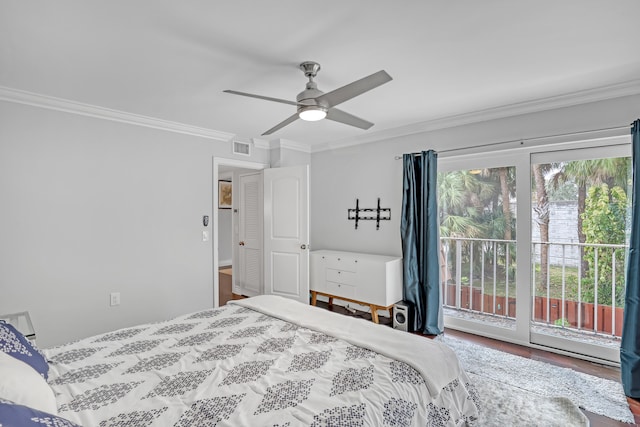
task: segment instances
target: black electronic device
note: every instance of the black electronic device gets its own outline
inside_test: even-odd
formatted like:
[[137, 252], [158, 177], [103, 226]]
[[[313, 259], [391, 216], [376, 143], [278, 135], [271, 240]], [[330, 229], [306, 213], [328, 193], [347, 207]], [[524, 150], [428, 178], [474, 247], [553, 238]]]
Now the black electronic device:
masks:
[[401, 330], [407, 332], [413, 332], [415, 328], [414, 323], [414, 306], [411, 302], [407, 301], [400, 301], [395, 303], [393, 309], [393, 328]]

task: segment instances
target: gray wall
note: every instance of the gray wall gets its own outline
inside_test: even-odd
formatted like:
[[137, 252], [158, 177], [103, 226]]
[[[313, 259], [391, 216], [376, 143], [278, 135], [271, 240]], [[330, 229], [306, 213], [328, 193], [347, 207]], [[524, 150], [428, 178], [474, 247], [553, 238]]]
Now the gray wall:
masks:
[[[394, 160], [397, 155], [429, 149], [442, 150], [500, 142], [614, 127], [627, 125], [640, 116], [640, 96], [636, 95], [564, 108], [459, 126], [398, 137], [375, 143], [313, 153], [311, 164], [311, 240], [313, 249], [329, 249], [365, 252], [401, 256], [400, 221], [402, 194], [402, 160]], [[391, 208], [391, 221], [381, 221], [380, 231], [375, 229], [375, 221], [362, 221], [358, 230], [354, 230], [354, 221], [347, 220], [347, 209], [355, 207], [356, 198], [360, 198], [360, 208], [375, 208], [379, 196], [382, 208]]]
[[[179, 314], [212, 307], [212, 241], [202, 242], [202, 215], [212, 216], [212, 156], [232, 157], [230, 143], [0, 101], [0, 314], [29, 310], [36, 330], [39, 345], [46, 347], [98, 333], [143, 322], [165, 319]], [[251, 161], [268, 162], [269, 152], [255, 148]], [[109, 292], [121, 292], [121, 306], [109, 307]]]
[[303, 165], [310, 165], [311, 161], [311, 153], [302, 151], [288, 147], [277, 146], [271, 149], [271, 167], [283, 167]]
[[[202, 242], [202, 215], [212, 216], [212, 156], [233, 157], [230, 143], [0, 101], [0, 313], [30, 311], [40, 344], [44, 347], [138, 323], [158, 320], [212, 306], [212, 241]], [[311, 244], [313, 249], [335, 249], [401, 255], [399, 228], [402, 165], [395, 155], [431, 148], [438, 150], [517, 139], [625, 125], [640, 116], [640, 96], [632, 96], [590, 104], [420, 133], [370, 144], [309, 154], [294, 152], [254, 149], [252, 157], [239, 159], [267, 163], [273, 158], [283, 166], [311, 161]], [[374, 207], [379, 196], [383, 207], [392, 208], [391, 221], [383, 221], [376, 232], [374, 222], [364, 220], [356, 231], [346, 215], [358, 197], [362, 208]], [[122, 304], [116, 307], [109, 307], [109, 292], [121, 292]]]

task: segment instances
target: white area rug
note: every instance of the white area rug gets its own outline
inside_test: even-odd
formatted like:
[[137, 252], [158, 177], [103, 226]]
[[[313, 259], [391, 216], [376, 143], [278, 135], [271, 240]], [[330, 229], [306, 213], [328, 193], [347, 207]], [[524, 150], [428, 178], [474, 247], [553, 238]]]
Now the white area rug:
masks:
[[528, 427], [589, 427], [589, 421], [576, 405], [567, 398], [552, 398], [543, 396], [483, 377], [469, 373], [471, 379], [476, 387], [481, 405], [481, 414], [477, 424], [480, 427], [505, 427], [509, 426]]
[[[591, 412], [624, 422], [633, 423], [633, 417], [620, 383], [600, 378], [565, 368], [495, 350], [451, 337], [446, 336], [439, 339], [454, 349], [459, 358], [463, 368], [477, 384], [481, 401], [486, 402], [489, 409], [484, 415], [491, 418], [479, 425], [510, 425], [514, 418], [501, 421], [497, 418], [513, 416], [516, 411], [523, 413], [533, 408], [533, 418], [520, 420], [517, 425], [549, 425], [534, 417], [536, 412], [541, 416], [547, 411], [554, 411], [563, 406], [574, 414], [576, 405]], [[569, 418], [574, 419], [574, 424], [563, 425], [589, 425], [569, 413]], [[483, 392], [487, 397], [482, 400]]]

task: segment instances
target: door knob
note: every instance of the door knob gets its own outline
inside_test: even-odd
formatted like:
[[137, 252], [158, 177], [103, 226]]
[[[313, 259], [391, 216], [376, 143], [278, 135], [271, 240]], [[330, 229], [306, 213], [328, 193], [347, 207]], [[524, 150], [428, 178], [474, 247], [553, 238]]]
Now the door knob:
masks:
[[308, 247], [304, 244], [303, 244], [300, 246], [302, 250], [304, 250]]
[[239, 244], [240, 246], [244, 246], [245, 244], [245, 242], [244, 241], [240, 241]]

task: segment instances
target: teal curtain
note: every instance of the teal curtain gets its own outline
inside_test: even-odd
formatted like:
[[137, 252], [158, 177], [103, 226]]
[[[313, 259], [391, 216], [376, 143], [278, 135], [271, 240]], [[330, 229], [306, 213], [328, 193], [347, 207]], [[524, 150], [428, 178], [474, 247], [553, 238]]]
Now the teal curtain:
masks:
[[620, 352], [622, 384], [626, 395], [633, 398], [640, 398], [640, 202], [638, 198], [640, 190], [640, 120], [636, 120], [632, 125], [632, 166], [633, 174], [631, 231], [627, 263], [626, 292], [623, 327]]
[[401, 231], [403, 254], [404, 282], [403, 292], [405, 301], [411, 302], [414, 306], [414, 316], [413, 323], [416, 330], [428, 335], [437, 335], [443, 333], [443, 322], [440, 283], [439, 248], [439, 225], [437, 203], [437, 153], [430, 149], [418, 155], [403, 154], [403, 196], [401, 226]]

